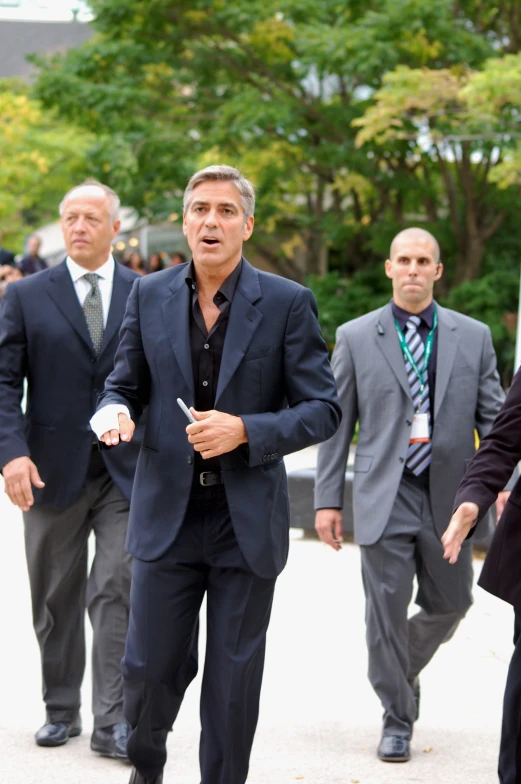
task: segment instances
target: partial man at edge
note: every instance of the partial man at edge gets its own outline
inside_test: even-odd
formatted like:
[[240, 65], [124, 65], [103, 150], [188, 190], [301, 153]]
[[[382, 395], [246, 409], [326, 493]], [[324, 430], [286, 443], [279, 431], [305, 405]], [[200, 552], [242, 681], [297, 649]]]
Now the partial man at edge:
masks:
[[[520, 784], [521, 776], [521, 579], [519, 566], [521, 561], [521, 483], [518, 479], [498, 523], [477, 584], [492, 594], [513, 605], [515, 611], [514, 650], [510, 664], [504, 693], [503, 716], [498, 766], [499, 781], [503, 784]], [[462, 480], [454, 502], [455, 512], [443, 537], [444, 555], [452, 565], [457, 563], [470, 535], [474, 533], [475, 527], [493, 503], [498, 489], [504, 485], [521, 459], [521, 370], [514, 377], [510, 390], [489, 434], [483, 439]]]
[[[114, 191], [92, 180], [71, 189], [60, 204], [61, 224], [68, 256], [62, 264], [9, 285], [0, 308], [0, 463], [9, 499], [23, 511], [26, 553], [31, 591], [34, 627], [41, 653], [43, 698], [46, 708], [45, 723], [35, 735], [38, 746], [59, 746], [81, 733], [80, 694], [85, 665], [85, 609], [86, 605], [94, 631], [92, 656], [94, 729], [90, 748], [104, 755], [125, 760], [128, 727], [123, 715], [121, 662], [128, 623], [130, 580], [130, 558], [124, 549], [132, 484], [139, 450], [140, 433], [131, 447], [102, 453], [88, 423], [107, 376], [112, 369], [126, 302], [136, 275], [113, 261], [111, 244], [119, 229], [119, 200]], [[92, 530], [95, 536], [96, 552], [88, 575], [87, 541]], [[25, 379], [27, 383], [27, 410], [21, 410]]]
[[[366, 598], [366, 632], [369, 660], [369, 679], [384, 708], [382, 737], [376, 754], [384, 762], [407, 762], [410, 757], [410, 740], [419, 712], [420, 691], [419, 676], [442, 642], [449, 641], [472, 602], [472, 556], [470, 544], [464, 546], [458, 565], [452, 570], [442, 556], [441, 537], [451, 513], [453, 500], [466, 463], [475, 452], [475, 428], [481, 437], [488, 432], [505, 396], [500, 385], [490, 331], [486, 325], [437, 304], [433, 298], [434, 283], [443, 275], [437, 239], [421, 228], [405, 229], [394, 238], [384, 272], [392, 282], [393, 300], [383, 307], [339, 327], [332, 362], [343, 413], [342, 425], [333, 438], [319, 447], [315, 496], [316, 528], [321, 539], [336, 550], [341, 548], [345, 468], [357, 421], [359, 430], [354, 469], [354, 541], [360, 545], [363, 584]], [[418, 581], [418, 614], [407, 618], [415, 575]], [[507, 494], [502, 494], [498, 504], [503, 507]]]
[[[340, 410], [333, 376], [317, 319], [316, 303], [311, 292], [297, 283], [255, 269], [242, 256], [242, 248], [253, 232], [255, 195], [251, 183], [232, 167], [218, 165], [194, 173], [185, 191], [183, 226], [193, 260], [138, 280], [130, 296], [115, 364], [92, 426], [106, 445], [129, 439], [145, 405], [149, 416], [137, 469], [129, 525], [128, 548], [134, 557], [129, 631], [123, 664], [126, 714], [132, 728], [127, 750], [134, 765], [131, 784], [158, 784], [163, 781], [167, 734], [176, 718], [186, 689], [185, 661], [192, 648], [203, 596], [207, 599], [207, 643], [201, 698], [201, 784], [245, 784], [258, 715], [266, 639], [276, 579], [286, 563], [289, 544], [289, 505], [283, 456], [330, 437], [339, 425]], [[176, 399], [184, 400], [196, 421], [189, 425]]]

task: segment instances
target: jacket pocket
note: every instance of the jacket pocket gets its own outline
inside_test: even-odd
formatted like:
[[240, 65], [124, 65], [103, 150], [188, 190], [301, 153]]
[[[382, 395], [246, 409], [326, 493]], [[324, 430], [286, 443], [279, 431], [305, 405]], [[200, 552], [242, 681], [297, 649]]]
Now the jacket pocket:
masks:
[[355, 453], [354, 472], [368, 472], [371, 466], [373, 461], [373, 457], [369, 456], [359, 455]]

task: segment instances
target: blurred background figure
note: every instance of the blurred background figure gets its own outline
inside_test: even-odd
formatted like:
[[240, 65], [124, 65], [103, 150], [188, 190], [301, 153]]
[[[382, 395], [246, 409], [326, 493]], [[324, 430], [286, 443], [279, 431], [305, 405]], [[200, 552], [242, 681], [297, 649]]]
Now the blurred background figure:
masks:
[[159, 271], [163, 269], [163, 263], [160, 253], [154, 253], [149, 256], [147, 267], [147, 274]]
[[6, 264], [0, 267], [0, 298], [2, 297], [8, 284], [22, 278], [23, 274], [21, 270], [15, 266], [13, 266]]
[[176, 252], [172, 254], [170, 261], [167, 266], [171, 267], [176, 266], [180, 264], [186, 263], [187, 260], [185, 254], [181, 252]]
[[19, 266], [24, 276], [30, 275], [48, 268], [47, 262], [38, 254], [41, 246], [41, 239], [36, 235], [32, 235], [28, 238], [27, 245], [27, 255], [25, 255], [19, 263]]
[[3, 243], [4, 232], [0, 229], [0, 267], [7, 265], [14, 266], [15, 264], [15, 258], [14, 253], [4, 248], [2, 243]]
[[142, 275], [146, 274], [146, 271], [142, 256], [139, 251], [134, 251], [128, 255], [128, 268]]

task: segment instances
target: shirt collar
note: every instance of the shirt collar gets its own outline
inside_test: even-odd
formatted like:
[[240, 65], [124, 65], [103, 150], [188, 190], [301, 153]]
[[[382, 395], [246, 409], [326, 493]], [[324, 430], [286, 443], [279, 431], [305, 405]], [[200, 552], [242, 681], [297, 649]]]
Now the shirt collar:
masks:
[[[392, 311], [394, 316], [398, 321], [403, 331], [406, 324], [412, 314], [399, 307], [393, 300], [392, 303]], [[432, 327], [434, 318], [434, 310], [435, 304], [433, 300], [428, 307], [418, 314], [416, 314], [424, 323], [428, 327], [429, 331]]]
[[[238, 280], [242, 270], [243, 260], [242, 258], [231, 273], [221, 285], [216, 295], [220, 293], [227, 301], [231, 302], [235, 291]], [[190, 289], [195, 284], [196, 287], [197, 285], [193, 260], [189, 264], [186, 277], [186, 282]]]
[[91, 271], [81, 266], [68, 256], [66, 262], [68, 269], [74, 283], [75, 283], [86, 274], [90, 272], [93, 272], [100, 277], [109, 282], [113, 282], [115, 263], [111, 253], [106, 261], [102, 266], [95, 270]]

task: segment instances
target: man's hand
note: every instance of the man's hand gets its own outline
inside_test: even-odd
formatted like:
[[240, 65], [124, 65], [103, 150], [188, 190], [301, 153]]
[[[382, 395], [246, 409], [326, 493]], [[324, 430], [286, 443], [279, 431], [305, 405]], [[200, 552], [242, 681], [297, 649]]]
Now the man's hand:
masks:
[[213, 458], [232, 451], [242, 444], [248, 442], [245, 426], [240, 417], [214, 410], [199, 412], [192, 408], [191, 412], [198, 422], [187, 425], [188, 442], [193, 444], [194, 448], [205, 459]]
[[448, 559], [450, 564], [456, 563], [462, 546], [479, 513], [479, 507], [474, 502], [463, 502], [454, 513], [448, 527], [442, 537], [441, 541], [444, 547], [443, 559]]
[[510, 491], [501, 491], [498, 495], [495, 506], [496, 510], [496, 518], [498, 523], [502, 515], [507, 502], [510, 496]]
[[117, 445], [120, 441], [131, 442], [135, 429], [135, 423], [124, 413], [118, 413], [119, 430], [113, 429], [102, 434], [99, 440], [109, 446]]
[[324, 509], [317, 510], [315, 521], [315, 528], [321, 540], [337, 551], [341, 549], [342, 535], [342, 515], [341, 510], [335, 509]]
[[29, 457], [23, 456], [12, 460], [5, 465], [3, 469], [3, 473], [5, 486], [5, 491], [12, 503], [19, 507], [22, 511], [27, 512], [34, 503], [32, 485], [38, 488], [43, 488], [46, 484], [41, 480], [36, 466]]

